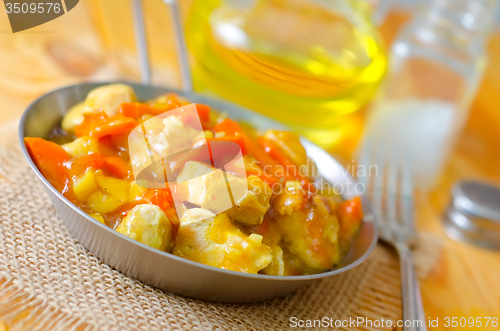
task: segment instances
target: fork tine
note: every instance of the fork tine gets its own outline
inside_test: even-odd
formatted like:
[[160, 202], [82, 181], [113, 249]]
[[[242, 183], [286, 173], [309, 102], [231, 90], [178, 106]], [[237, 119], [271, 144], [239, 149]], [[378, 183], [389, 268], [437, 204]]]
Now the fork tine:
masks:
[[372, 157], [373, 163], [377, 168], [377, 172], [373, 179], [371, 177], [372, 189], [372, 205], [378, 221], [379, 227], [382, 237], [386, 240], [392, 240], [391, 230], [385, 225], [386, 219], [383, 197], [384, 197], [384, 190], [385, 172], [387, 157], [387, 149], [379, 134], [375, 139], [377, 140], [374, 146], [378, 146], [373, 151], [374, 156]]
[[386, 223], [384, 225], [390, 229], [388, 230], [396, 236], [401, 236], [397, 226], [398, 198], [398, 179], [400, 171], [400, 165], [398, 157], [398, 143], [394, 141], [387, 141], [388, 146], [386, 147], [388, 151], [386, 174], [387, 172], [385, 201], [386, 211], [386, 219], [381, 221]]
[[358, 153], [358, 164], [364, 167], [365, 172], [365, 176], [356, 179], [364, 186], [367, 196], [369, 196], [369, 192], [366, 189], [369, 188], [369, 184], [370, 174], [366, 172], [369, 171], [369, 163], [373, 156], [373, 145], [372, 140], [365, 137], [362, 142], [361, 148]]
[[[369, 130], [370, 134], [365, 136], [363, 143], [364, 150], [360, 157], [364, 165], [370, 164], [373, 160], [381, 174], [371, 178], [366, 178], [365, 182], [370, 184], [371, 198], [374, 213], [378, 223], [380, 238], [394, 247], [397, 251], [400, 259], [402, 286], [403, 320], [414, 320], [421, 319], [422, 327], [403, 327], [404, 331], [427, 331], [417, 280], [413, 266], [413, 261], [410, 246], [415, 243], [415, 233], [413, 225], [413, 187], [412, 154], [407, 142], [391, 138], [398, 137], [379, 126], [379, 130]], [[366, 147], [374, 145], [370, 149]]]
[[413, 196], [414, 192], [413, 181], [413, 158], [410, 150], [408, 149], [401, 153], [405, 156], [402, 158], [401, 175], [401, 191], [400, 195], [401, 215], [401, 219], [404, 227], [407, 233], [407, 238], [408, 244], [413, 245], [416, 237], [416, 233], [414, 225], [414, 207]]

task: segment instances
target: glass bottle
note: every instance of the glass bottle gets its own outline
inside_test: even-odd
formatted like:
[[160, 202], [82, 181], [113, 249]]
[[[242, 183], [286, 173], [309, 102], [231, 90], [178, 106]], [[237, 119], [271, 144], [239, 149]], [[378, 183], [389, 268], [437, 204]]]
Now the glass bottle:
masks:
[[487, 61], [485, 46], [489, 34], [494, 24], [496, 0], [434, 0], [423, 7], [398, 36], [392, 47], [388, 74], [384, 81], [381, 91], [371, 105], [363, 144], [370, 140], [385, 139], [386, 144], [397, 141], [400, 148], [413, 154], [413, 170], [417, 186], [422, 189], [429, 189], [436, 180], [453, 145], [453, 142], [467, 117], [468, 110], [479, 86]]
[[370, 18], [368, 1], [347, 0], [195, 0], [188, 17], [186, 35], [189, 48], [196, 61], [193, 71], [195, 90], [211, 91], [225, 98], [275, 118], [326, 147], [338, 144], [347, 128], [360, 129], [348, 124], [352, 113], [362, 107], [370, 99], [383, 76], [386, 68], [386, 56]]

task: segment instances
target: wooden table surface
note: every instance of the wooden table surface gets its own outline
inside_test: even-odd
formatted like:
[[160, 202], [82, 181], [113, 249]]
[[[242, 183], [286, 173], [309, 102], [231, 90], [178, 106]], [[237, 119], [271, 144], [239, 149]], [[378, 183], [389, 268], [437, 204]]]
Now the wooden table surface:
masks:
[[[439, 318], [439, 330], [444, 329], [443, 322], [445, 317], [496, 317], [500, 319], [500, 253], [453, 241], [446, 237], [441, 226], [440, 216], [448, 202], [450, 188], [453, 183], [462, 178], [477, 178], [500, 184], [500, 83], [500, 33], [496, 33], [489, 44], [490, 62], [484, 80], [471, 110], [470, 117], [444, 172], [435, 190], [428, 194], [420, 194], [418, 201], [417, 226], [423, 232], [433, 234], [442, 248], [434, 253], [436, 262], [420, 281], [426, 315], [433, 319]], [[109, 40], [98, 37], [99, 23], [91, 20], [88, 7], [81, 2], [72, 11], [53, 21], [28, 31], [12, 34], [4, 11], [0, 9], [0, 122], [19, 118], [26, 106], [37, 97], [50, 90], [64, 85], [89, 80], [137, 79], [137, 67], [132, 57], [120, 59], [120, 64], [107, 50]], [[388, 45], [408, 15], [392, 14], [381, 29]], [[176, 63], [167, 64], [162, 82], [177, 84], [179, 80], [175, 69]], [[175, 51], [166, 51], [165, 60], [175, 58]], [[123, 63], [129, 63], [128, 67], [124, 69]], [[489, 326], [489, 330], [499, 329]]]

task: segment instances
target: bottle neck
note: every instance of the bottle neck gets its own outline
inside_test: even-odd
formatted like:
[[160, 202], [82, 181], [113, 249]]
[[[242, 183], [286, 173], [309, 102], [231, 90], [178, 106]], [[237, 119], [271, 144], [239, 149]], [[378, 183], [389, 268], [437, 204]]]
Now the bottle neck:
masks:
[[477, 55], [483, 52], [485, 43], [490, 33], [494, 26], [497, 2], [497, 0], [434, 0], [427, 4], [416, 16], [413, 21], [412, 26], [416, 38], [425, 43], [432, 43], [450, 49], [466, 52], [471, 55]]

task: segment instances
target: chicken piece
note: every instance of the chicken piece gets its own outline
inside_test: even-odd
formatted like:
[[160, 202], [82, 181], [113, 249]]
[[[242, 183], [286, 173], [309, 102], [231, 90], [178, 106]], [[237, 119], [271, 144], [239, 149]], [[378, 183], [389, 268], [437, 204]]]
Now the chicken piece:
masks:
[[256, 225], [262, 223], [264, 215], [270, 207], [269, 201], [272, 194], [271, 188], [263, 181], [259, 177], [251, 175], [247, 179], [248, 190], [244, 196], [238, 200], [235, 201], [235, 206], [234, 206], [226, 212], [233, 220], [250, 225]]
[[273, 220], [267, 217], [262, 224], [257, 227], [253, 227], [257, 233], [263, 235], [263, 243], [267, 245], [271, 248], [272, 254], [272, 261], [267, 267], [262, 270], [262, 273], [269, 275], [274, 275], [281, 276], [285, 275], [285, 271], [284, 254], [283, 250], [280, 246], [281, 238], [281, 232], [277, 223]]
[[274, 196], [271, 202], [273, 208], [277, 214], [282, 215], [290, 215], [295, 212], [304, 208], [307, 198], [308, 193], [304, 190], [298, 181], [287, 181], [282, 191]]
[[212, 166], [208, 164], [200, 162], [194, 161], [187, 161], [181, 170], [177, 175], [176, 182], [179, 183], [199, 177], [207, 174], [213, 171]]
[[211, 213], [208, 211], [202, 211], [194, 209], [190, 209], [184, 213], [181, 219], [173, 250], [173, 254], [198, 262], [224, 269], [249, 273], [256, 273], [263, 269], [270, 264], [272, 260], [271, 249], [266, 245], [262, 243], [262, 236], [256, 234], [246, 235], [233, 225], [227, 214], [223, 213], [206, 218]]
[[[229, 192], [225, 177], [227, 176], [231, 191], [234, 200], [239, 199], [246, 193], [247, 189], [246, 181], [227, 174], [220, 170], [215, 170], [203, 175], [179, 183], [174, 195], [174, 200], [178, 203], [186, 201], [202, 208], [207, 209], [216, 214], [224, 212], [233, 207], [232, 201]], [[180, 173], [184, 173], [182, 169]]]
[[272, 255], [272, 259], [270, 264], [265, 268], [261, 271], [265, 274], [269, 275], [284, 276], [285, 274], [285, 266], [283, 258], [283, 251], [279, 245], [275, 244], [269, 246], [271, 250]]
[[135, 240], [157, 249], [168, 252], [170, 252], [173, 244], [173, 235], [172, 224], [162, 210], [158, 206], [149, 204], [140, 204], [131, 209], [116, 229], [120, 233], [125, 235]]
[[296, 210], [292, 213], [279, 214], [275, 214], [275, 219], [278, 224], [282, 234], [282, 240], [288, 250], [299, 257], [310, 270], [305, 271], [309, 273], [322, 271], [330, 269], [339, 262], [340, 256], [339, 242], [338, 238], [339, 232], [339, 223], [335, 213], [330, 210], [324, 200], [326, 198], [316, 195], [312, 198], [313, 202], [309, 201], [306, 206]]
[[184, 211], [182, 215], [181, 214], [180, 224], [183, 225], [188, 225], [194, 223], [200, 222], [211, 219], [215, 218], [216, 215], [212, 212], [206, 209], [200, 208], [185, 209], [185, 206], [183, 206]]
[[[158, 154], [161, 157], [165, 157], [177, 152], [184, 150], [193, 146], [193, 142], [197, 140], [200, 133], [204, 138], [203, 131], [194, 129], [190, 126], [186, 125], [179, 119], [175, 116], [168, 116], [161, 120], [161, 118], [153, 118], [145, 122], [144, 123], [145, 128], [148, 135], [148, 140], [154, 152]], [[163, 129], [159, 132], [157, 131], [161, 128]]]
[[99, 152], [99, 146], [98, 141], [96, 138], [89, 136], [85, 136], [78, 138], [71, 142], [60, 146], [72, 157], [76, 157], [98, 152]]
[[111, 84], [96, 88], [89, 93], [84, 103], [84, 106], [82, 111], [84, 115], [101, 111], [104, 111], [109, 117], [116, 115], [122, 103], [136, 102], [137, 98], [133, 89], [129, 86], [122, 84]]
[[[217, 214], [223, 212], [225, 212], [234, 207], [232, 201], [241, 203], [249, 218], [257, 219], [254, 223], [260, 222], [261, 216], [267, 211], [269, 199], [271, 192], [269, 187], [256, 176], [250, 185], [246, 178], [242, 179], [218, 169], [214, 171], [210, 165], [195, 161], [187, 161], [177, 176], [176, 181], [181, 185], [179, 185], [174, 198], [178, 203], [186, 201], [202, 208], [208, 209]], [[249, 195], [249, 189], [253, 189], [255, 191]], [[233, 210], [230, 214], [237, 214]]]
[[61, 128], [68, 132], [73, 132], [75, 127], [81, 124], [84, 120], [83, 109], [85, 108], [85, 104], [86, 103], [82, 102], [77, 104], [70, 108], [70, 109], [65, 115], [61, 123]]
[[323, 271], [316, 268], [316, 269], [308, 267], [302, 260], [300, 257], [290, 251], [287, 246], [283, 246], [283, 260], [284, 270], [283, 275], [288, 276], [293, 276], [313, 274], [318, 273]]
[[[141, 172], [151, 164], [151, 158], [148, 153], [147, 149], [135, 149], [130, 156], [130, 163], [134, 173], [135, 178], [142, 179], [141, 184], [145, 184], [145, 187], [149, 187], [149, 185], [142, 181], [152, 180], [148, 177], [144, 178], [145, 174], [141, 174]], [[163, 173], [162, 163], [158, 163], [160, 164], [151, 170], [151, 177], [153, 174], [160, 178]], [[139, 173], [142, 177], [138, 177]]]

